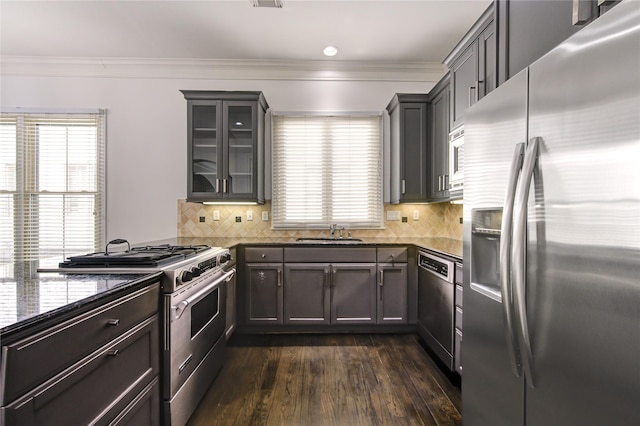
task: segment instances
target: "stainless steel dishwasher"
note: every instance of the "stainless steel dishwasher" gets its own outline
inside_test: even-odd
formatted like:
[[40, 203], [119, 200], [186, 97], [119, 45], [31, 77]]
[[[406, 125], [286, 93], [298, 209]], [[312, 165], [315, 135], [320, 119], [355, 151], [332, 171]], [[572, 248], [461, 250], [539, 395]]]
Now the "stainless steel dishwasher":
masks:
[[444, 363], [452, 372], [454, 368], [454, 301], [455, 285], [454, 280], [455, 262], [432, 254], [420, 251], [418, 257], [418, 331], [420, 335], [431, 349]]

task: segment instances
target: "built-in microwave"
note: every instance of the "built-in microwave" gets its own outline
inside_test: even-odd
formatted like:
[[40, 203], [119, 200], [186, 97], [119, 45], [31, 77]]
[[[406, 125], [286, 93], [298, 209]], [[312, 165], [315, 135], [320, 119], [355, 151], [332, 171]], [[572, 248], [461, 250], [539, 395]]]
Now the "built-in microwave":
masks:
[[460, 127], [449, 134], [449, 171], [450, 177], [449, 192], [451, 198], [462, 198], [463, 193], [464, 175], [464, 128]]

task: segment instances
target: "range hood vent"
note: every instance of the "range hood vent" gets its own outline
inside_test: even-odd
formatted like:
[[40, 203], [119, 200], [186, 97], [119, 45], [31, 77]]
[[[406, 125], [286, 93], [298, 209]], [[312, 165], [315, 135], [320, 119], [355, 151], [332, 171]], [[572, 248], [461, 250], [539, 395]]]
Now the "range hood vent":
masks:
[[263, 7], [278, 8], [282, 8], [283, 6], [283, 0], [251, 0], [253, 7]]

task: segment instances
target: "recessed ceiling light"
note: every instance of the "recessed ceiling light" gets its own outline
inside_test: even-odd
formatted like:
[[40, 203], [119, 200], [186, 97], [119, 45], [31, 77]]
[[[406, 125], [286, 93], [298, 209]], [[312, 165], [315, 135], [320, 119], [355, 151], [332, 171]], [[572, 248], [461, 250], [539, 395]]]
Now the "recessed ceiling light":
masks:
[[323, 51], [324, 55], [331, 57], [336, 55], [338, 51], [336, 47], [332, 46], [327, 46]]

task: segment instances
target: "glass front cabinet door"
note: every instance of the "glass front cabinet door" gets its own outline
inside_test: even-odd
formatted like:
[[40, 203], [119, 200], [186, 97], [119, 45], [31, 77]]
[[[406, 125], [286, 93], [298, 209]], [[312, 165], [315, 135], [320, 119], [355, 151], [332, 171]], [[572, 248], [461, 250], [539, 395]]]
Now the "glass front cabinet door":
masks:
[[261, 92], [182, 91], [188, 104], [188, 193], [187, 200], [195, 202], [220, 201], [264, 202], [264, 138], [265, 116], [268, 106]]

